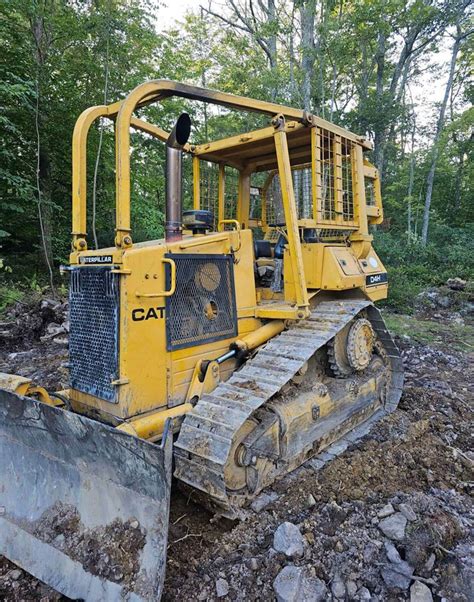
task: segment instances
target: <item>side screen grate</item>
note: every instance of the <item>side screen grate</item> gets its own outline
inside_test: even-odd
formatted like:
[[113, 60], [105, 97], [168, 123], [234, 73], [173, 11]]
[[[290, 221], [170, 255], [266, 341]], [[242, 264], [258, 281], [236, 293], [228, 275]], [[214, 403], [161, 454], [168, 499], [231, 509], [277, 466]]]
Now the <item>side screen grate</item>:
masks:
[[119, 286], [117, 276], [112, 274], [109, 267], [82, 267], [72, 269], [69, 295], [70, 329], [69, 343], [71, 388], [75, 389], [110, 402], [116, 402], [116, 388], [110, 383], [118, 378], [118, 348]]
[[179, 349], [231, 337], [237, 335], [237, 317], [234, 286], [233, 259], [231, 255], [191, 254], [168, 254], [167, 257], [173, 259], [176, 265], [176, 286], [175, 293], [166, 299], [166, 312], [167, 342], [169, 350]]

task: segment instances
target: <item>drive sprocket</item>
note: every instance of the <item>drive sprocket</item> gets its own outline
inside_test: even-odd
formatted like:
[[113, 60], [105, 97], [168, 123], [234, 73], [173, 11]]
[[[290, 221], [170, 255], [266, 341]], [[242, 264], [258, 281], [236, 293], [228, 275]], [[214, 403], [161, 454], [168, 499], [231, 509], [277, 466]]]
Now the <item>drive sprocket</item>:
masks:
[[354, 320], [341, 330], [336, 335], [328, 344], [328, 360], [332, 373], [338, 378], [343, 378], [355, 372], [359, 372], [364, 370], [369, 366], [374, 348], [375, 336], [373, 329], [370, 323], [366, 318], [361, 317]]

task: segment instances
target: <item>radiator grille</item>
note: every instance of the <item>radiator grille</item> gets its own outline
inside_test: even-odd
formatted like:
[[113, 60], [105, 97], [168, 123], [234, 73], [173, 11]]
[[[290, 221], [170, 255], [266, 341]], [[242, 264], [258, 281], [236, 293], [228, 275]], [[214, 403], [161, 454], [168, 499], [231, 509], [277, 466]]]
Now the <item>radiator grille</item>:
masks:
[[166, 300], [166, 320], [168, 349], [173, 350], [231, 337], [237, 335], [237, 320], [232, 255], [167, 254], [176, 264], [176, 292]]
[[69, 295], [70, 327], [69, 345], [70, 363], [70, 379], [72, 388], [111, 402], [116, 402], [115, 389], [111, 382], [118, 378], [118, 346], [119, 288], [117, 276], [112, 274], [109, 267], [82, 268], [72, 269]]

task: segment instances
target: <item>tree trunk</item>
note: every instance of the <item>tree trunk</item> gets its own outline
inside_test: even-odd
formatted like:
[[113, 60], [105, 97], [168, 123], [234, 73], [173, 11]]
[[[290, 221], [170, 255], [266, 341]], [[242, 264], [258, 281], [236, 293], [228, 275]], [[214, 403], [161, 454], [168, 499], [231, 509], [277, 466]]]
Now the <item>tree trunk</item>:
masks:
[[41, 131], [44, 130], [45, 116], [41, 112], [41, 85], [43, 80], [45, 61], [50, 45], [50, 37], [45, 27], [44, 16], [35, 14], [31, 22], [31, 29], [34, 45], [34, 57], [36, 65], [36, 94], [35, 117], [36, 143], [36, 155], [37, 159], [36, 174], [38, 218], [41, 236], [41, 244], [45, 265], [48, 271], [51, 289], [55, 293], [53, 273], [52, 230], [51, 191], [50, 163], [48, 150], [44, 142], [41, 138]]
[[267, 22], [271, 30], [271, 34], [268, 38], [267, 45], [268, 45], [270, 66], [272, 70], [275, 70], [277, 66], [277, 37], [276, 32], [275, 25], [277, 21], [276, 17], [276, 13], [275, 0], [268, 0], [267, 11]]
[[454, 77], [457, 57], [461, 43], [462, 37], [459, 26], [457, 26], [457, 35], [452, 50], [449, 74], [444, 96], [440, 109], [433, 145], [432, 153], [431, 164], [426, 181], [426, 192], [423, 217], [422, 234], [422, 241], [423, 245], [427, 245], [431, 204], [434, 180], [439, 152], [439, 142], [444, 125], [446, 109]]
[[411, 136], [411, 155], [410, 160], [409, 181], [407, 195], [408, 206], [407, 211], [407, 227], [408, 239], [411, 240], [412, 232], [412, 199], [414, 179], [415, 159], [414, 149], [415, 131], [416, 129], [414, 124], [413, 126]]
[[[329, 121], [332, 121], [336, 100], [336, 93], [337, 71], [337, 65], [335, 60], [333, 63], [331, 90], [330, 108]], [[338, 19], [337, 24], [338, 22], [338, 30], [340, 27], [342, 16], [343, 4], [343, 0], [339, 1]]]
[[291, 25], [290, 27], [288, 44], [289, 50], [289, 64], [290, 86], [290, 102], [293, 106], [297, 101], [295, 74], [294, 38], [295, 22], [295, 8], [293, 4], [291, 19]]
[[[359, 99], [367, 99], [369, 95], [369, 79], [370, 77], [368, 65], [367, 41], [363, 39], [361, 42], [361, 67], [360, 82], [358, 88]], [[367, 131], [367, 121], [365, 112], [360, 105], [360, 100], [359, 103], [359, 130], [361, 134], [365, 134]]]
[[[385, 64], [386, 38], [384, 32], [379, 32], [377, 40], [377, 45], [376, 62], [377, 66], [376, 77], [376, 91], [377, 105], [382, 112], [383, 108], [383, 89]], [[382, 175], [384, 143], [384, 128], [383, 121], [379, 115], [374, 134], [374, 162], [380, 173]]]
[[301, 64], [303, 75], [303, 106], [305, 110], [311, 111], [311, 100], [312, 96], [311, 91], [314, 66], [314, 32], [315, 10], [315, 0], [307, 0], [301, 3], [300, 8], [301, 30]]
[[456, 171], [455, 188], [455, 200], [454, 209], [457, 216], [459, 210], [461, 206], [462, 196], [462, 186], [464, 167], [465, 165], [464, 150], [462, 146], [459, 153], [459, 163], [458, 167]]

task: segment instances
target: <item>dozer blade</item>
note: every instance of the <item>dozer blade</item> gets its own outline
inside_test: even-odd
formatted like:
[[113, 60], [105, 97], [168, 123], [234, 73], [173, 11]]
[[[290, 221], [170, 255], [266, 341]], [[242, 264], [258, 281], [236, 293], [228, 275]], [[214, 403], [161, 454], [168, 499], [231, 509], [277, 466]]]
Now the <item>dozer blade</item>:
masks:
[[0, 389], [0, 553], [36, 577], [70, 598], [90, 601], [117, 600], [160, 600], [165, 571], [170, 495], [172, 454], [172, 435], [168, 427], [159, 447], [82, 416], [47, 405]]

